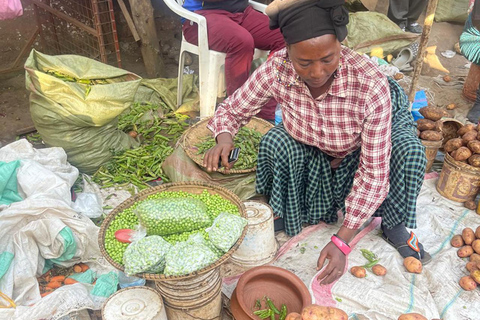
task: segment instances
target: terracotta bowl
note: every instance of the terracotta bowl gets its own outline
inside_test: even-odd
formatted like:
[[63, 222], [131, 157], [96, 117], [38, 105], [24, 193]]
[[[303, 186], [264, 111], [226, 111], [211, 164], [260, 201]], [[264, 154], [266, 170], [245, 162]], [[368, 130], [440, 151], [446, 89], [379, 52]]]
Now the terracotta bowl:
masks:
[[236, 320], [241, 320], [260, 319], [253, 314], [256, 299], [261, 299], [265, 296], [269, 297], [279, 309], [283, 302], [287, 305], [288, 312], [301, 312], [302, 308], [312, 304], [311, 296], [306, 286], [301, 279], [291, 272], [278, 267], [268, 266], [259, 266], [251, 269], [243, 274], [238, 281], [237, 286], [232, 295], [231, 304], [231, 310]]

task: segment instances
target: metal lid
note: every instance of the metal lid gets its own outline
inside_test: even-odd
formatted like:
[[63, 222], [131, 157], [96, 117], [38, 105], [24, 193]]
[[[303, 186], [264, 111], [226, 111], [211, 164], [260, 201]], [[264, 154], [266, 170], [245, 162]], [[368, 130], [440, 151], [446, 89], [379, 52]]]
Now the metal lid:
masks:
[[273, 211], [271, 207], [267, 204], [263, 202], [257, 201], [249, 201], [251, 200], [243, 202], [246, 208], [246, 212], [249, 225], [255, 225], [264, 222], [269, 219], [273, 218]]
[[140, 319], [145, 320], [150, 320], [165, 319], [161, 316], [163, 307], [163, 302], [159, 293], [152, 289], [147, 287], [130, 287], [118, 291], [107, 300], [103, 308], [102, 317], [106, 320], [136, 320]]

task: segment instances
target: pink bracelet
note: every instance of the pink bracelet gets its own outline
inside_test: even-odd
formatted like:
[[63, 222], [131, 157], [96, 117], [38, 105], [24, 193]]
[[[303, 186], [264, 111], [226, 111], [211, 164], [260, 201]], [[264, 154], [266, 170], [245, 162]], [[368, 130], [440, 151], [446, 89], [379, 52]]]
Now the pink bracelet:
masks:
[[350, 246], [335, 235], [332, 235], [331, 240], [342, 252], [344, 255], [348, 255], [351, 251], [351, 250]]

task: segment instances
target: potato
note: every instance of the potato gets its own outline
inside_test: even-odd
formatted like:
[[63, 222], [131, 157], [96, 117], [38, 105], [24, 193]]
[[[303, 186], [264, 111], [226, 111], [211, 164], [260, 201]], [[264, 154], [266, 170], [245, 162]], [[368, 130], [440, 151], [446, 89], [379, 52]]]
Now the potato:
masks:
[[463, 229], [462, 233], [462, 237], [466, 245], [468, 245], [472, 244], [475, 239], [475, 234], [473, 230], [473, 229], [466, 227], [468, 228]]
[[449, 82], [453, 80], [452, 79], [451, 76], [447, 75], [446, 74], [443, 78], [443, 79], [445, 82]]
[[480, 153], [480, 141], [476, 139], [472, 140], [467, 143], [467, 147], [474, 153]]
[[[477, 140], [480, 140], [480, 132], [478, 132], [477, 137]], [[477, 130], [478, 131], [478, 127]]]
[[372, 271], [375, 275], [379, 276], [383, 276], [386, 275], [387, 271], [387, 269], [383, 266], [379, 264], [372, 266]]
[[451, 156], [456, 160], [459, 161], [464, 161], [468, 159], [472, 154], [472, 152], [466, 147], [460, 147], [460, 148], [452, 152]]
[[453, 103], [449, 104], [446, 106], [447, 111], [448, 110], [452, 110], [456, 108], [456, 105]]
[[472, 277], [468, 276], [465, 276], [461, 278], [459, 282], [460, 285], [464, 290], [469, 291], [474, 290], [477, 286], [477, 284]]
[[461, 258], [470, 257], [474, 252], [472, 246], [468, 245], [467, 245], [465, 246], [464, 246], [458, 250], [457, 255]]
[[458, 149], [463, 146], [462, 141], [462, 139], [460, 138], [454, 138], [447, 141], [444, 146], [444, 150], [447, 152], [451, 152]]
[[397, 73], [394, 75], [394, 79], [396, 80], [400, 80], [404, 78], [404, 77], [403, 73]]
[[359, 266], [356, 266], [352, 267], [350, 271], [351, 271], [352, 275], [353, 275], [358, 278], [362, 278], [366, 277], [366, 269], [363, 267]]
[[466, 132], [463, 136], [462, 134], [462, 139], [468, 146], [468, 142], [476, 140], [477, 135], [478, 133], [474, 130], [473, 130]]
[[442, 132], [442, 139], [443, 137], [443, 121], [439, 120], [435, 122], [435, 126], [433, 130], [435, 131]]
[[479, 225], [476, 229], [475, 234], [476, 238], [479, 238], [480, 240], [480, 227]]
[[464, 241], [461, 235], [456, 235], [451, 239], [450, 243], [452, 246], [453, 247], [459, 248], [463, 246], [464, 246]]
[[480, 270], [475, 270], [470, 273], [471, 278], [478, 284], [480, 284]]
[[433, 121], [428, 119], [419, 119], [415, 122], [417, 122], [417, 129], [421, 131], [429, 130], [433, 130], [435, 127], [435, 123], [437, 123]]
[[467, 209], [474, 210], [476, 209], [476, 206], [475, 201], [471, 200], [467, 201], [464, 204], [464, 205]]
[[431, 130], [427, 130], [422, 132], [421, 131], [420, 138], [421, 139], [429, 141], [439, 141], [443, 139], [443, 136], [441, 132], [439, 132]]
[[472, 247], [474, 251], [478, 254], [480, 254], [480, 239], [477, 239], [472, 242]]
[[410, 256], [405, 258], [403, 263], [408, 272], [412, 273], [416, 273], [420, 274], [421, 273], [423, 268], [422, 265], [421, 261], [415, 258]]
[[462, 136], [469, 131], [475, 130], [475, 125], [473, 124], [467, 124], [463, 126], [457, 131], [457, 134], [460, 136]]
[[474, 253], [471, 256], [470, 254], [469, 261], [473, 262], [477, 262], [480, 263], [480, 254]]
[[299, 314], [295, 312], [288, 314], [286, 318], [284, 319], [287, 320], [302, 320], [302, 316]]
[[468, 158], [468, 163], [472, 166], [476, 167], [480, 167], [480, 154], [474, 154]]
[[429, 320], [422, 315], [417, 313], [407, 313], [409, 314], [404, 314], [399, 317], [398, 320]]
[[303, 309], [301, 314], [302, 320], [348, 320], [348, 315], [343, 311], [337, 308], [331, 307], [325, 307], [313, 304], [308, 306]]
[[440, 120], [444, 115], [443, 111], [439, 108], [431, 106], [427, 106], [427, 107], [420, 108], [419, 111], [422, 116], [427, 119], [434, 121]]
[[466, 269], [470, 272], [474, 272], [472, 271], [479, 270], [480, 268], [480, 262], [472, 261], [471, 261], [466, 264]]

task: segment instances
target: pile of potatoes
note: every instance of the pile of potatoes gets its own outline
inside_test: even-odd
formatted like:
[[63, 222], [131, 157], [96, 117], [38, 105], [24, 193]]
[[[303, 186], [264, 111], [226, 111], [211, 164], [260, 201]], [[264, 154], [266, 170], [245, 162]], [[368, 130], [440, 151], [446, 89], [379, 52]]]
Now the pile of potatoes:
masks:
[[306, 307], [302, 310], [301, 314], [295, 312], [288, 314], [285, 320], [348, 320], [348, 315], [342, 310], [337, 308], [331, 307], [320, 306], [315, 304], [313, 304]]
[[475, 232], [470, 228], [463, 229], [462, 234], [453, 236], [450, 243], [454, 247], [459, 248], [457, 255], [461, 258], [469, 258], [469, 262], [467, 263], [466, 268], [470, 275], [462, 277], [459, 282], [460, 285], [464, 290], [469, 291], [474, 290], [480, 283], [480, 226], [478, 226]]
[[419, 111], [424, 118], [425, 119], [417, 119], [417, 134], [422, 140], [433, 141], [441, 141], [443, 138], [443, 123], [440, 119], [446, 115], [443, 109], [431, 106], [421, 108]]
[[449, 153], [454, 160], [466, 163], [474, 167], [480, 167], [480, 131], [479, 133], [480, 126], [472, 124], [466, 124], [457, 131], [458, 137], [449, 140], [445, 142], [444, 148], [445, 152]]

